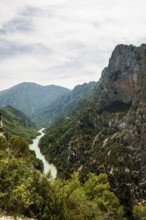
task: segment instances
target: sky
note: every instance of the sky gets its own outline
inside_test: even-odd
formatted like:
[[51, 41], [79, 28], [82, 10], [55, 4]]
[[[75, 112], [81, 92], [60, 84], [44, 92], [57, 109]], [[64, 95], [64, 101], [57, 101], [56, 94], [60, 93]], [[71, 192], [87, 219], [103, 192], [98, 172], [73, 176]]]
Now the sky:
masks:
[[102, 69], [107, 66], [112, 52], [117, 44], [132, 44], [139, 47], [142, 43], [146, 43], [146, 0], [0, 0], [0, 87], [0, 91], [22, 82], [35, 82], [42, 85], [49, 85], [53, 84], [63, 86], [71, 89], [76, 85], [91, 81], [98, 81], [101, 75]]

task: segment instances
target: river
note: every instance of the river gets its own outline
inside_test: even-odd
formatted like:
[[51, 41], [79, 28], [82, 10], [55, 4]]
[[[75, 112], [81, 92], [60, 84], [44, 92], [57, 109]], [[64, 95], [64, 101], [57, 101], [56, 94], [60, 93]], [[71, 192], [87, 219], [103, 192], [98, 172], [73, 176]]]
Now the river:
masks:
[[49, 164], [46, 160], [44, 156], [40, 151], [40, 148], [38, 147], [39, 141], [45, 134], [43, 131], [45, 129], [43, 128], [37, 132], [39, 132], [39, 135], [34, 139], [32, 144], [29, 145], [29, 147], [30, 149], [35, 151], [36, 155], [36, 157], [40, 159], [40, 161], [41, 159], [44, 165], [44, 173], [47, 174], [49, 170], [51, 172], [52, 178], [53, 179], [55, 179], [57, 175], [57, 171], [56, 167], [52, 164]]

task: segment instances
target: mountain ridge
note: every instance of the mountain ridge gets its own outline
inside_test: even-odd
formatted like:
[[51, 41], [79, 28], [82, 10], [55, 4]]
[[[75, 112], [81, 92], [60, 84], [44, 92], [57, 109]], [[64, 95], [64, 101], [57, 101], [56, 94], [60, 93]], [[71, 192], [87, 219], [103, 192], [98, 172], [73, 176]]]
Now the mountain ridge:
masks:
[[40, 109], [45, 107], [49, 101], [50, 104], [51, 103], [55, 101], [55, 99], [61, 95], [62, 95], [69, 92], [71, 90], [58, 86], [51, 85], [49, 86], [42, 86], [38, 84], [34, 83], [22, 83], [0, 92], [0, 106], [5, 106], [10, 105], [18, 109], [23, 112], [30, 117], [31, 116]]
[[44, 127], [48, 128], [52, 124], [54, 123], [56, 119], [66, 114], [70, 111], [74, 109], [79, 101], [89, 95], [91, 95], [92, 91], [94, 88], [96, 83], [94, 82], [85, 83], [81, 85], [77, 85], [74, 89], [70, 90], [59, 86], [52, 85], [46, 86], [42, 86], [38, 84], [34, 83], [25, 83], [25, 82], [14, 86], [9, 89], [0, 92], [0, 106], [5, 106], [10, 105], [18, 109], [23, 112], [31, 118], [31, 120], [35, 122], [38, 127]]
[[46, 158], [55, 164], [58, 170], [58, 175], [64, 178], [69, 178], [70, 174], [77, 170], [83, 183], [85, 181], [89, 172], [94, 172], [97, 174], [103, 172], [107, 173], [113, 190], [116, 194], [125, 208], [125, 212], [129, 219], [133, 219], [132, 212], [132, 206], [138, 204], [142, 204], [146, 205], [146, 195], [145, 184], [146, 180], [145, 176], [146, 172], [145, 154], [146, 150], [146, 141], [145, 137], [146, 131], [146, 119], [145, 115], [146, 107], [146, 96], [145, 92], [146, 86], [146, 43], [139, 47], [123, 45], [118, 45], [113, 52], [109, 61], [109, 65], [103, 70], [101, 78], [96, 86], [91, 100], [87, 100], [80, 103], [68, 119], [63, 118], [54, 126], [52, 126], [48, 133], [41, 139], [40, 147]]
[[47, 128], [49, 127], [57, 120], [61, 117], [63, 116], [67, 116], [68, 113], [74, 109], [75, 109], [79, 102], [86, 97], [91, 95], [95, 87], [96, 83], [94, 82], [88, 82], [90, 83], [85, 83], [81, 85], [78, 85], [72, 90], [67, 94], [61, 96], [57, 98], [55, 102], [48, 106], [40, 112], [34, 117], [34, 121], [38, 122], [38, 124]]

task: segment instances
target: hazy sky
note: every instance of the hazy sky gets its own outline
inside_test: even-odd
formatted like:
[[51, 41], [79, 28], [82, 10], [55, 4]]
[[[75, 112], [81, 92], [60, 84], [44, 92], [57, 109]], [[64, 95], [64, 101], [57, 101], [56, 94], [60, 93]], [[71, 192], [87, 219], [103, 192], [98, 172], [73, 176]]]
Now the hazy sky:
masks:
[[44, 85], [54, 84], [72, 88], [76, 85], [91, 81], [98, 81], [102, 70], [108, 63], [109, 58], [114, 48], [118, 44], [133, 44], [137, 46], [146, 42], [146, 0], [0, 0], [0, 86], [0, 90], [6, 89], [13, 85], [23, 82], [35, 82]]

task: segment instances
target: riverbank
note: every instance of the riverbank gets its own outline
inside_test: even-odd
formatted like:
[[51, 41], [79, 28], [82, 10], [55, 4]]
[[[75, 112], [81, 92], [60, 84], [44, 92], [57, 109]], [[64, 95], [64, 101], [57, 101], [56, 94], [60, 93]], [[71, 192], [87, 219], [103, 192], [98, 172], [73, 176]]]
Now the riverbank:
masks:
[[34, 139], [32, 144], [29, 145], [29, 147], [30, 149], [35, 151], [36, 155], [37, 158], [41, 160], [42, 160], [42, 161], [44, 165], [44, 173], [47, 174], [50, 170], [52, 178], [53, 179], [55, 179], [57, 175], [57, 171], [56, 167], [52, 164], [49, 164], [48, 161], [47, 162], [44, 156], [41, 152], [39, 146], [39, 142], [41, 138], [46, 134], [43, 132], [45, 128], [43, 128], [38, 131], [39, 133], [39, 135]]

